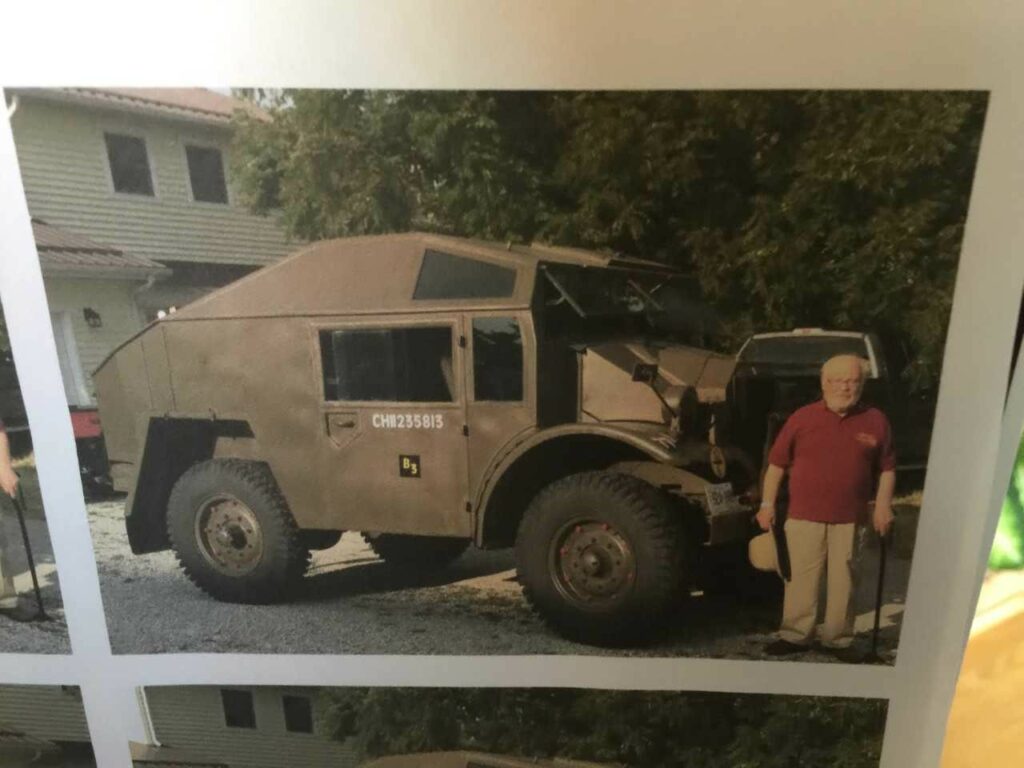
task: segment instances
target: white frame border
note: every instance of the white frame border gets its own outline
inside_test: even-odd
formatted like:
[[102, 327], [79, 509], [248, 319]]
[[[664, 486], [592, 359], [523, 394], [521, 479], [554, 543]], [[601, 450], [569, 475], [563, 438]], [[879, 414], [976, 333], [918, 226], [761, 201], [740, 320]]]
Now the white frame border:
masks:
[[[142, 734], [142, 721], [123, 723], [127, 703], [136, 709], [135, 684], [213, 683], [450, 684], [519, 685], [571, 681], [572, 686], [677, 688], [889, 697], [890, 711], [882, 768], [935, 764], [998, 504], [1009, 476], [1007, 450], [1020, 434], [1001, 439], [1003, 399], [1024, 268], [1013, 247], [1024, 240], [1024, 144], [1024, 90], [1013, 81], [1024, 60], [1013, 4], [937, 0], [924, 8], [910, 0], [871, 4], [795, 0], [786, 6], [652, 0], [643, 4], [598, 0], [524, 1], [436, 0], [290, 4], [228, 0], [216, 6], [184, 0], [174, 14], [160, 13], [161, 35], [138, 34], [151, 25], [135, 5], [112, 1], [103, 9], [46, 2], [3, 9], [1, 28], [19, 31], [0, 46], [0, 84], [46, 86], [74, 84], [169, 85], [200, 83], [409, 88], [964, 88], [990, 91], [989, 108], [961, 256], [924, 502], [897, 665], [894, 669], [696, 659], [643, 660], [567, 657], [354, 657], [222, 656], [111, 657], [76, 467], [68, 417], [50, 406], [64, 401], [42, 285], [7, 122], [0, 117], [0, 283], [18, 367], [33, 377], [25, 402], [37, 441], [37, 458], [75, 651], [73, 659], [0, 655], [0, 678], [52, 683], [57, 672], [74, 673], [59, 683], [81, 684], [101, 765], [128, 766], [126, 745], [117, 737]], [[198, 29], [187, 23], [199, 12], [207, 22]]]

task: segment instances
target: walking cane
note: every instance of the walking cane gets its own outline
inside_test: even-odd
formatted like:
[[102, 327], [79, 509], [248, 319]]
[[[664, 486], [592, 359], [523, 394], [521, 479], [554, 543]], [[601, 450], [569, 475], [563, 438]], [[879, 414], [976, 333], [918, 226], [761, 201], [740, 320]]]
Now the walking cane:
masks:
[[886, 563], [887, 545], [887, 535], [879, 535], [879, 566], [875, 605], [874, 622], [871, 649], [870, 653], [865, 656], [864, 663], [884, 663], [884, 659], [878, 654], [878, 644], [880, 625], [880, 619]]
[[19, 522], [28, 564], [30, 571], [35, 596], [37, 604], [37, 613], [32, 621], [45, 621], [49, 619], [44, 608], [35, 564], [27, 528], [24, 511], [25, 504], [23, 491], [19, 482], [15, 497], [11, 497]]

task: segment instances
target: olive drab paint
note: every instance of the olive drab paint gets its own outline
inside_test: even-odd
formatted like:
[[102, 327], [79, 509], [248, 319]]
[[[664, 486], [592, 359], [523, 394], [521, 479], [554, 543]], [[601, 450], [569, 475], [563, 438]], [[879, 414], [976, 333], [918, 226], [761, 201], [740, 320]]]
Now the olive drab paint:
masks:
[[[738, 493], [757, 480], [754, 462], [720, 439], [709, 454], [712, 413], [726, 402], [735, 358], [665, 340], [653, 342], [600, 326], [603, 311], [621, 312], [624, 324], [641, 323], [657, 306], [646, 292], [663, 290], [679, 274], [664, 264], [566, 248], [495, 244], [419, 233], [320, 241], [152, 323], [112, 352], [95, 373], [98, 403], [116, 488], [128, 492], [126, 519], [133, 552], [167, 548], [165, 515], [172, 487], [191, 465], [219, 458], [254, 462], [269, 472], [299, 532], [355, 531], [471, 540], [481, 547], [509, 546], [529, 498], [564, 472], [598, 470], [629, 474], [675, 497], [690, 510], [703, 510], [703, 540], [713, 544], [747, 538], [751, 511], [729, 494], [711, 511], [705, 494], [713, 484], [718, 499], [731, 482]], [[647, 287], [633, 296], [616, 292], [641, 282]]]

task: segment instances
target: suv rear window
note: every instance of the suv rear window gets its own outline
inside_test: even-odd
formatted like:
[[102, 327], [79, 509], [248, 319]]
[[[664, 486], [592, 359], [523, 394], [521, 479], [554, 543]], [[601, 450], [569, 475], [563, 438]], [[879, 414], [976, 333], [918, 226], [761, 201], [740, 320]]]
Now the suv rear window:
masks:
[[455, 389], [452, 362], [452, 330], [450, 326], [423, 326], [398, 328], [322, 330], [320, 336], [325, 399], [329, 401], [443, 402], [453, 402]]
[[784, 369], [807, 369], [815, 373], [825, 361], [834, 356], [842, 354], [852, 354], [867, 359], [869, 356], [864, 337], [826, 336], [795, 336], [790, 336], [753, 339], [746, 345], [739, 357], [741, 363]]
[[424, 253], [421, 268], [413, 295], [414, 300], [440, 299], [503, 298], [510, 297], [514, 291], [516, 270], [487, 262], [427, 249]]

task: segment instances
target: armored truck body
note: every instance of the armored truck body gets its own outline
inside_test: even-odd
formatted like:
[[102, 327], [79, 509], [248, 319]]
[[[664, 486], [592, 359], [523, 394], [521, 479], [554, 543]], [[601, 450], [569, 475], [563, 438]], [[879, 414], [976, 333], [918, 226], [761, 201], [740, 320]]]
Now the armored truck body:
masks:
[[173, 548], [187, 573], [201, 588], [222, 599], [255, 603], [282, 599], [305, 570], [310, 550], [329, 547], [345, 531], [360, 531], [385, 560], [420, 567], [442, 564], [472, 542], [481, 547], [516, 546], [519, 575], [530, 602], [558, 631], [589, 642], [619, 642], [647, 634], [685, 588], [700, 547], [746, 541], [753, 510], [736, 495], [756, 485], [756, 469], [742, 452], [716, 439], [716, 412], [723, 408], [735, 358], [677, 343], [689, 323], [673, 270], [657, 263], [557, 247], [503, 245], [421, 234], [322, 241], [166, 316], [116, 349], [96, 372], [95, 381], [115, 486], [127, 492], [127, 528], [134, 553]]

